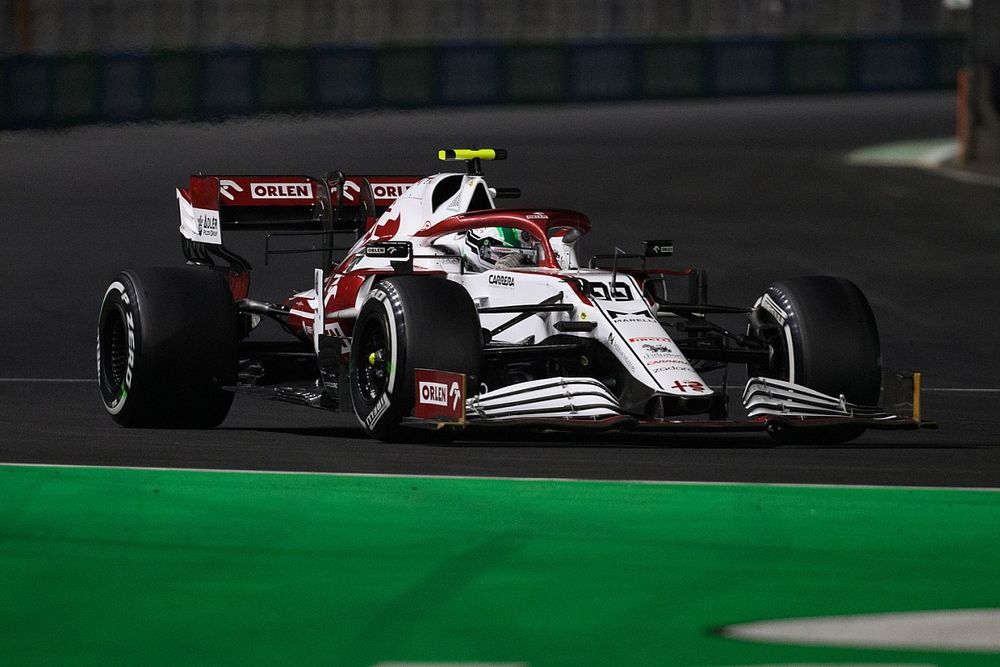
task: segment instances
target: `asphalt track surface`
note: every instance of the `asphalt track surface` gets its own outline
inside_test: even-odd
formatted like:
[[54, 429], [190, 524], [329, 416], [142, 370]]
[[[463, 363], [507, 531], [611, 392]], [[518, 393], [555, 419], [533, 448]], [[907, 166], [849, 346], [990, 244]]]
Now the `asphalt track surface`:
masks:
[[[0, 462], [447, 475], [944, 486], [1000, 486], [1000, 278], [1000, 189], [962, 183], [922, 170], [848, 166], [842, 159], [850, 149], [891, 141], [946, 136], [954, 129], [952, 97], [942, 94], [891, 95], [384, 113], [298, 118], [285, 117], [215, 124], [108, 127], [0, 134], [0, 206], [4, 230], [0, 250], [0, 285], [7, 312], [0, 322], [0, 420]], [[119, 268], [181, 264], [173, 186], [186, 184], [188, 173], [323, 173], [334, 168], [356, 173], [430, 173], [441, 168], [433, 159], [436, 148], [471, 144], [505, 147], [512, 159], [487, 166], [494, 185], [522, 187], [524, 205], [584, 210], [596, 225], [582, 254], [637, 248], [641, 238], [674, 238], [677, 263], [709, 269], [712, 301], [749, 305], [772, 280], [798, 275], [829, 274], [850, 277], [865, 291], [878, 318], [886, 366], [925, 373], [925, 415], [941, 423], [939, 431], [869, 433], [849, 445], [777, 447], [764, 434], [517, 436], [445, 445], [383, 444], [368, 440], [352, 418], [241, 396], [223, 427], [208, 431], [124, 430], [104, 415], [94, 382], [24, 381], [10, 378], [61, 380], [94, 377], [94, 326], [103, 289]], [[310, 284], [311, 260], [287, 257], [264, 269], [258, 240], [245, 239], [247, 254], [259, 267], [252, 294], [275, 301]], [[729, 381], [738, 385], [745, 376], [735, 371]]]

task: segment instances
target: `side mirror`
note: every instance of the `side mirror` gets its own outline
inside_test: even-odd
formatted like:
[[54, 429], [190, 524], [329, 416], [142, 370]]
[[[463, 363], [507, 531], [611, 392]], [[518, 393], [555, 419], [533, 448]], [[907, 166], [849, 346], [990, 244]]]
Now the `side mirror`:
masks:
[[570, 245], [574, 243], [582, 236], [582, 232], [576, 228], [570, 228], [562, 237], [562, 242], [565, 244]]

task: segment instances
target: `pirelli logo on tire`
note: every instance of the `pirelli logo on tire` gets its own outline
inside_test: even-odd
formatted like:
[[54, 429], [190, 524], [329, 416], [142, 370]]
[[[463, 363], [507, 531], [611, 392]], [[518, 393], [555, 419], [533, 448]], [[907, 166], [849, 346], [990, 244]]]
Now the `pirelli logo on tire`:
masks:
[[423, 369], [415, 369], [414, 376], [415, 389], [413, 416], [419, 419], [437, 420], [448, 423], [465, 423], [465, 402], [466, 398], [465, 375], [460, 373]]

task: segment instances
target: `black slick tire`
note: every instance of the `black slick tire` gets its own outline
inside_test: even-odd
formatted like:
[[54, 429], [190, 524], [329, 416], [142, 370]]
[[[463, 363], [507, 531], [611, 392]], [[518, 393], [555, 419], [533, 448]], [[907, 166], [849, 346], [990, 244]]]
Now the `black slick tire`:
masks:
[[179, 268], [165, 267], [120, 272], [106, 290], [100, 310], [97, 346], [98, 377], [103, 404], [115, 422], [128, 427], [203, 428], [215, 426], [224, 420], [232, 404], [233, 394], [222, 387], [236, 382], [238, 331], [238, 313], [225, 280], [217, 273], [202, 267]]
[[460, 285], [442, 278], [410, 275], [387, 278], [373, 287], [360, 312], [353, 330], [349, 373], [352, 402], [357, 418], [372, 437], [385, 441], [443, 439], [448, 436], [428, 437], [427, 432], [406, 428], [401, 422], [412, 414], [414, 402], [414, 370], [418, 368], [464, 373], [467, 387], [477, 386], [482, 360], [482, 336], [478, 314], [466, 290]]

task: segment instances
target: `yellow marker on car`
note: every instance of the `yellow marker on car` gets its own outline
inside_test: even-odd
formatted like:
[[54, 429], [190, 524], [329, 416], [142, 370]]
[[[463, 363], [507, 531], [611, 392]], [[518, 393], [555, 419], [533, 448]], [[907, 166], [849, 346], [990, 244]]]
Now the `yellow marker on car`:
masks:
[[471, 160], [475, 159], [484, 160], [504, 160], [507, 156], [507, 151], [502, 149], [441, 149], [438, 153], [439, 160], [447, 161], [454, 160]]
[[368, 361], [370, 365], [375, 365], [376, 359], [376, 355], [373, 351], [368, 357]]

